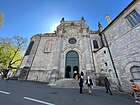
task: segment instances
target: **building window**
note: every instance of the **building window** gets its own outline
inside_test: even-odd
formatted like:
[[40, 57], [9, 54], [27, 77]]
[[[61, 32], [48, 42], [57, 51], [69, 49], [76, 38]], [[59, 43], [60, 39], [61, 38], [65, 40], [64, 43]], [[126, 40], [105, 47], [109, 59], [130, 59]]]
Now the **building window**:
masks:
[[101, 69], [100, 71], [103, 72], [105, 70]]
[[31, 41], [26, 51], [25, 56], [30, 54], [30, 52], [34, 43], [34, 41]]
[[140, 23], [140, 14], [135, 10], [134, 10], [126, 17], [131, 26], [133, 27]]
[[70, 38], [68, 42], [71, 44], [74, 44], [78, 41], [74, 38]]
[[130, 70], [131, 73], [134, 80], [140, 80], [140, 67], [138, 66], [133, 66]]
[[105, 62], [106, 67], [107, 65], [107, 63]]
[[100, 48], [98, 46], [98, 42], [95, 40], [93, 40], [93, 45], [95, 49], [96, 49]]

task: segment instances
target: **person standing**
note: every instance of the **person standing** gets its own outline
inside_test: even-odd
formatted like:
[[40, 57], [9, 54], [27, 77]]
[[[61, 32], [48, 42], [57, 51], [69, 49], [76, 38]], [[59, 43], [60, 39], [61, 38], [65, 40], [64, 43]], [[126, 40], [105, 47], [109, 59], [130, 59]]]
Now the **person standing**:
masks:
[[88, 94], [91, 94], [92, 92], [93, 87], [93, 83], [89, 75], [87, 79], [86, 78], [86, 83], [88, 87]]
[[135, 83], [133, 79], [131, 79], [130, 81], [131, 83], [131, 85], [133, 92], [132, 94], [136, 100], [137, 99], [140, 97], [140, 90], [138, 84]]
[[78, 73], [78, 81], [82, 75], [84, 80], [84, 74], [82, 70], [79, 75]]
[[12, 76], [13, 74], [12, 70], [9, 70], [7, 74], [7, 78], [5, 79], [9, 80]]
[[77, 80], [78, 82], [79, 78], [78, 73], [77, 75], [76, 73], [75, 80]]
[[83, 76], [84, 76], [84, 74], [82, 70], [80, 75]]
[[76, 77], [77, 71], [74, 71], [73, 76], [74, 79], [76, 79]]
[[106, 87], [106, 92], [107, 94], [109, 90], [110, 94], [111, 96], [112, 94], [112, 93], [110, 89], [110, 85], [111, 86], [108, 79], [107, 78], [106, 76], [104, 79], [105, 89]]
[[84, 81], [83, 76], [80, 76], [79, 86], [80, 88], [80, 94], [84, 93], [82, 92], [83, 84]]

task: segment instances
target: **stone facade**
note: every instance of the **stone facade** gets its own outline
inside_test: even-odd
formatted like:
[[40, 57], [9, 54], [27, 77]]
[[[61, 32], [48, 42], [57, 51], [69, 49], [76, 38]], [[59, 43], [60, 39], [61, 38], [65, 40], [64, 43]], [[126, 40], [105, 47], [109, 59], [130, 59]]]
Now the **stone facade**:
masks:
[[[77, 65], [71, 65], [71, 78], [72, 76], [73, 78], [72, 74], [74, 73], [73, 68], [74, 70], [74, 66], [78, 67], [77, 70], [77, 71], [79, 74], [81, 70], [82, 71], [86, 74], [86, 73], [93, 74], [95, 73], [94, 67], [91, 42], [90, 36], [95, 35], [93, 34], [98, 35], [98, 32], [92, 32], [86, 24], [84, 18], [80, 19], [82, 20], [76, 21], [64, 21], [63, 18], [60, 24], [57, 28], [57, 31], [54, 33], [39, 34], [34, 36], [31, 39], [31, 43], [32, 41], [34, 42], [30, 52], [31, 53], [27, 55], [25, 54], [24, 58], [21, 65], [21, 68], [27, 67], [30, 68], [26, 71], [29, 71], [26, 76], [27, 76], [26, 79], [31, 80], [35, 80], [47, 82], [61, 78], [65, 78], [66, 72], [66, 67], [69, 65], [66, 65], [66, 57], [68, 52], [73, 51], [77, 53], [78, 55], [78, 63]], [[72, 44], [70, 44], [69, 40], [72, 38], [76, 40], [76, 43]]]
[[[127, 19], [127, 16], [134, 10], [136, 10], [140, 15], [140, 1], [138, 0], [133, 1], [123, 12], [122, 12], [120, 16], [119, 16], [112, 22], [110, 26], [109, 26], [102, 32], [105, 36], [107, 40], [112, 56], [116, 69], [116, 70], [118, 74], [121, 85], [125, 90], [129, 90], [131, 89], [130, 84], [130, 79], [133, 79], [132, 75], [130, 71], [133, 66], [135, 66], [140, 67], [140, 31], [140, 26], [138, 23], [136, 26], [132, 27], [129, 23]], [[139, 80], [135, 80], [136, 82], [140, 82]]]
[[29, 45], [30, 50], [27, 49], [28, 54], [25, 54], [18, 72], [17, 75], [22, 76], [22, 72], [24, 74], [23, 78], [28, 80], [49, 82], [57, 80], [63, 78], [72, 78], [75, 71], [79, 74], [82, 70], [86, 76], [89, 75], [95, 80], [98, 85], [102, 84], [102, 80], [106, 75], [110, 79], [111, 83], [116, 87], [120, 86], [126, 91], [130, 89], [130, 85], [129, 80], [132, 79], [132, 75], [130, 69], [134, 66], [140, 67], [140, 33], [140, 25], [134, 26], [136, 27], [131, 27], [126, 18], [134, 9], [140, 14], [140, 0], [135, 0], [126, 8], [111, 22], [109, 24], [103, 31], [100, 23], [98, 23], [98, 30], [95, 31], [89, 30], [89, 26], [87, 26], [83, 17], [77, 21], [65, 21], [63, 17], [61, 21], [60, 20], [60, 24], [55, 32], [55, 33], [38, 34], [33, 36], [31, 39], [32, 45]]

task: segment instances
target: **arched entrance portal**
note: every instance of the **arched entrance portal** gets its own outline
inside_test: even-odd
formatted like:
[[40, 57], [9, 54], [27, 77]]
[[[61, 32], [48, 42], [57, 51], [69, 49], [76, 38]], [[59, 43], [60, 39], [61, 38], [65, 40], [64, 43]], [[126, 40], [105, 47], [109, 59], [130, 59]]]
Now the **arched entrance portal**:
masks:
[[76, 74], [79, 74], [79, 56], [77, 52], [75, 51], [70, 51], [66, 54], [66, 58], [65, 71], [65, 78], [74, 78]]

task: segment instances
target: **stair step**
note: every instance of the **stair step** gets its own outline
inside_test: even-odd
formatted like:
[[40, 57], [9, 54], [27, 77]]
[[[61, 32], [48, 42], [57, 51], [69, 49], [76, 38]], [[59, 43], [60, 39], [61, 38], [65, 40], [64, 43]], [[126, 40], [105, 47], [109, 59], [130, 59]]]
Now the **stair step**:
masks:
[[77, 81], [74, 79], [69, 79], [66, 78], [58, 80], [55, 82], [53, 82], [49, 84], [48, 85], [52, 87], [59, 87], [72, 88], [79, 88], [79, 81]]

